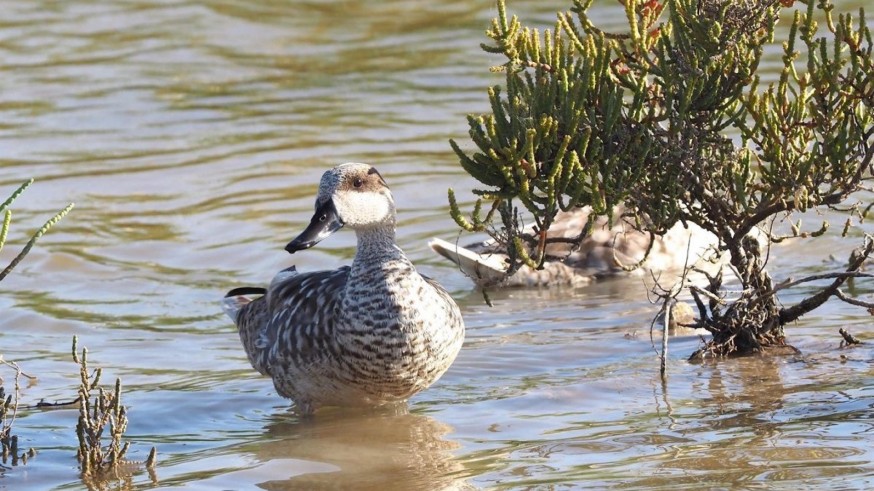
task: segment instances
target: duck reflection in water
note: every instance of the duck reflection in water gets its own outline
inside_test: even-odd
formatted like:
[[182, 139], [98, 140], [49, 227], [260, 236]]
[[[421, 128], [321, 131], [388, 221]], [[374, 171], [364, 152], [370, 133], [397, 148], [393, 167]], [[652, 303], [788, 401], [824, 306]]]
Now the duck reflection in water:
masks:
[[460, 445], [444, 438], [453, 428], [426, 415], [410, 413], [403, 409], [393, 408], [353, 409], [347, 408], [326, 408], [319, 412], [319, 417], [299, 419], [285, 414], [274, 415], [265, 430], [262, 441], [252, 442], [250, 452], [267, 467], [272, 462], [282, 462], [258, 487], [270, 490], [326, 489], [359, 489], [390, 490], [463, 488], [463, 464], [452, 454]]

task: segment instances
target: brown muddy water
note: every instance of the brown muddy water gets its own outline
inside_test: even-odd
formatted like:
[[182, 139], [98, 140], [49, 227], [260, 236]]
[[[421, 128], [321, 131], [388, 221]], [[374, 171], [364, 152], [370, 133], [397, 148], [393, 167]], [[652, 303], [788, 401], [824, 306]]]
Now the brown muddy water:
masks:
[[[122, 377], [130, 422], [131, 458], [143, 459], [153, 445], [159, 449], [156, 483], [143, 471], [110, 488], [258, 489], [629, 488], [695, 489], [716, 488], [864, 489], [874, 486], [874, 373], [870, 346], [839, 351], [839, 326], [874, 343], [872, 320], [865, 312], [833, 301], [787, 331], [804, 356], [691, 365], [684, 360], [701, 342], [695, 335], [671, 338], [668, 383], [663, 387], [647, 329], [653, 312], [640, 278], [624, 278], [574, 290], [519, 290], [491, 294], [496, 306], [489, 308], [460, 273], [432, 255], [425, 245], [429, 236], [455, 237], [458, 230], [447, 214], [446, 189], [451, 186], [466, 200], [473, 184], [459, 168], [446, 140], [451, 137], [467, 144], [465, 114], [488, 111], [485, 88], [502, 80], [486, 68], [497, 61], [477, 48], [494, 8], [491, 1], [156, 1], [4, 1], [0, 31], [0, 159], [4, 194], [30, 176], [38, 180], [15, 204], [11, 242], [0, 258], [8, 260], [41, 221], [73, 200], [77, 208], [39, 243], [22, 265], [1, 284], [0, 353], [39, 379], [23, 388], [22, 404], [72, 399], [78, 371], [69, 354], [73, 334], [89, 349], [92, 366], [102, 366], [106, 383]], [[269, 382], [250, 369], [233, 327], [220, 311], [219, 299], [231, 286], [266, 283], [276, 271], [293, 263], [303, 270], [336, 267], [351, 261], [355, 236], [343, 231], [305, 254], [289, 257], [281, 248], [308, 221], [318, 176], [327, 168], [344, 160], [374, 163], [392, 186], [400, 211], [399, 242], [422, 270], [445, 284], [462, 306], [468, 327], [468, 339], [455, 365], [434, 387], [410, 400], [408, 414], [327, 410], [310, 420], [299, 420]], [[13, 427], [24, 445], [40, 451], [28, 464], [0, 466], [0, 490], [82, 489], [76, 462], [75, 410], [21, 411]], [[834, 234], [807, 243], [782, 246], [770, 258], [778, 280], [836, 268], [862, 237], [858, 229], [849, 243]], [[510, 9], [545, 27], [568, 2], [516, 1]], [[620, 26], [623, 16], [613, 2], [601, 2], [596, 11], [607, 28]], [[853, 294], [870, 297], [872, 284], [858, 281]], [[800, 287], [782, 298], [796, 303], [808, 290]], [[766, 66], [777, 66], [779, 52], [772, 51]], [[13, 373], [0, 367], [8, 389]]]

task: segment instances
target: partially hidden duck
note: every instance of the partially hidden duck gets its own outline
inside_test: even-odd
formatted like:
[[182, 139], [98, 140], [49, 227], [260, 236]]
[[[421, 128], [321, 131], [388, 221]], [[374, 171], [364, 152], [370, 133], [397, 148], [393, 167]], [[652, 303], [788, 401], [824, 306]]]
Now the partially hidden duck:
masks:
[[[480, 287], [534, 287], [579, 286], [589, 284], [593, 279], [626, 273], [623, 267], [636, 264], [644, 258], [651, 241], [649, 234], [638, 231], [619, 217], [611, 227], [606, 217], [596, 217], [590, 235], [579, 242], [556, 242], [547, 245], [543, 269], [533, 269], [525, 265], [509, 276], [508, 252], [504, 246], [492, 239], [461, 246], [439, 238], [432, 238], [428, 245], [437, 253], [453, 262]], [[681, 271], [687, 265], [694, 265], [712, 271], [720, 266], [708, 263], [719, 242], [714, 235], [692, 224], [685, 226], [679, 223], [662, 236], [655, 236], [647, 260], [635, 273], [671, 271]], [[566, 212], [560, 212], [547, 232], [547, 238], [572, 239], [583, 231], [591, 213], [591, 208], [584, 207]], [[614, 215], [621, 216], [621, 208]], [[532, 233], [533, 229], [529, 228], [525, 232]]]

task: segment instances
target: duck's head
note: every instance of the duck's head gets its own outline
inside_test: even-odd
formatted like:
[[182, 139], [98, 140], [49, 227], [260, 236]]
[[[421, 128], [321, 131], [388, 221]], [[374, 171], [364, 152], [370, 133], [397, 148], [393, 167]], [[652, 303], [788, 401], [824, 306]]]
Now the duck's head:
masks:
[[357, 231], [373, 228], [394, 228], [396, 213], [392, 195], [385, 181], [372, 165], [360, 163], [346, 163], [337, 166], [323, 174], [315, 206], [315, 213], [308, 227], [285, 247], [290, 254], [313, 246], [345, 225]]

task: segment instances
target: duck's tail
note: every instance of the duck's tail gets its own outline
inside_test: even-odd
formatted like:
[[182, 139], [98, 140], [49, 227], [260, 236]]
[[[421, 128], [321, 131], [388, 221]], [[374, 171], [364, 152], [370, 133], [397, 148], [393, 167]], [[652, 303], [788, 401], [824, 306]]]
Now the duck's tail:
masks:
[[243, 307], [253, 301], [247, 295], [265, 295], [267, 291], [265, 288], [257, 287], [239, 287], [231, 290], [226, 294], [222, 301], [222, 309], [236, 324], [239, 313]]
[[432, 238], [428, 243], [432, 250], [458, 265], [460, 270], [481, 286], [491, 286], [501, 283], [507, 279], [507, 265], [504, 261], [504, 256], [497, 254], [480, 254], [468, 249], [438, 238]]
[[[226, 294], [222, 301], [222, 310], [237, 324], [239, 313], [244, 306], [248, 304], [254, 300], [248, 295], [266, 296], [269, 290], [262, 287], [239, 287], [231, 290]], [[270, 290], [280, 283], [298, 274], [294, 265], [278, 272], [271, 281]]]
[[[248, 358], [253, 367], [264, 375], [268, 375], [267, 367], [263, 362], [262, 352], [257, 345], [261, 329], [265, 322], [267, 311], [265, 297], [268, 289], [257, 287], [240, 287], [229, 291], [223, 299], [222, 304], [223, 311], [232, 319], [236, 326]], [[256, 298], [251, 298], [247, 295], [261, 295]]]

